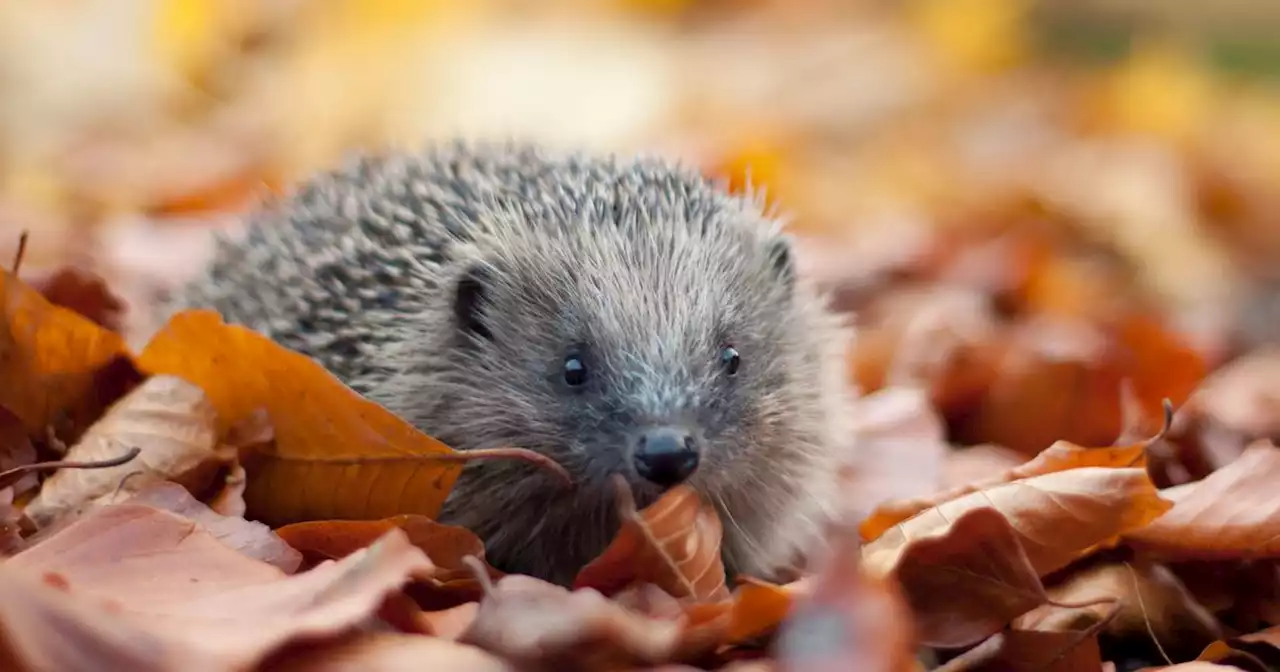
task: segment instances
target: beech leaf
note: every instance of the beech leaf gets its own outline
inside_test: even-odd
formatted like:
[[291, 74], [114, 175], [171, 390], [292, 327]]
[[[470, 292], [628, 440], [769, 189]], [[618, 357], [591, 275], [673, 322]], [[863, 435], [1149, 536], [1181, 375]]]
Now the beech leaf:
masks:
[[460, 473], [462, 462], [430, 460], [432, 456], [456, 454], [451, 448], [419, 431], [383, 407], [358, 395], [309, 357], [290, 351], [247, 328], [225, 324], [214, 311], [196, 310], [176, 314], [146, 347], [138, 359], [140, 369], [153, 374], [170, 374], [189, 380], [205, 390], [219, 414], [219, 436], [226, 436], [230, 428], [265, 407], [274, 428], [274, 442], [241, 457], [248, 476], [245, 498], [249, 515], [275, 526], [306, 520], [345, 519], [378, 519], [407, 512], [435, 517]]
[[49, 477], [24, 512], [38, 526], [44, 526], [56, 519], [97, 500], [114, 497], [121, 491], [131, 492], [164, 479], [179, 482], [197, 493], [207, 487], [219, 468], [232, 456], [217, 449], [217, 437], [215, 433], [216, 412], [201, 389], [181, 379], [169, 376], [153, 376], [123, 398], [83, 435], [80, 442], [66, 453], [67, 460], [86, 461], [109, 460], [135, 448], [140, 451], [135, 459], [115, 467], [92, 469], [61, 469]]
[[394, 672], [409, 670], [427, 670], [479, 672], [516, 672], [517, 668], [479, 648], [439, 638], [402, 634], [370, 634], [336, 644], [301, 647], [273, 659], [270, 669], [274, 672]]
[[910, 541], [892, 568], [875, 568], [897, 578], [914, 615], [917, 635], [922, 644], [938, 647], [961, 647], [971, 645], [997, 632], [1014, 618], [1046, 602], [1048, 598], [1036, 572], [1022, 549], [1016, 532], [1005, 517], [991, 507], [967, 510], [948, 527], [935, 530], [933, 536], [915, 537]]
[[1184, 560], [1280, 557], [1280, 502], [1276, 489], [1280, 479], [1280, 449], [1265, 440], [1251, 444], [1233, 463], [1214, 472], [1179, 496], [1172, 509], [1146, 526], [1126, 534], [1126, 542], [1165, 558]]
[[[301, 566], [303, 555], [265, 525], [236, 516], [222, 515], [194, 498], [186, 489], [175, 483], [161, 482], [141, 490], [127, 500], [131, 504], [145, 505], [172, 512], [197, 523], [206, 531], [225, 545], [248, 556], [277, 567], [289, 575], [293, 573]], [[372, 539], [365, 546], [372, 544], [377, 539]]]
[[[235, 671], [250, 669], [290, 642], [315, 642], [350, 634], [412, 578], [430, 574], [431, 562], [396, 529], [367, 549], [293, 577], [233, 550], [191, 520], [152, 507], [126, 503], [93, 509], [40, 544], [0, 564], [0, 582], [7, 598], [0, 604], [0, 660], [19, 660], [19, 669], [103, 670], [102, 649], [117, 647], [132, 659], [151, 663], [110, 669]], [[32, 584], [41, 575], [62, 589], [58, 591]]]
[[968, 510], [992, 507], [1007, 519], [1017, 534], [1019, 542], [1037, 575], [1043, 576], [1102, 546], [1115, 543], [1119, 536], [1145, 525], [1173, 506], [1161, 498], [1144, 470], [1132, 468], [1116, 469], [1087, 467], [1046, 474], [1000, 484], [941, 503], [891, 528], [864, 548], [864, 556], [871, 567], [884, 571], [894, 567], [914, 539], [936, 535], [950, 526]]
[[0, 271], [0, 371], [0, 404], [19, 417], [30, 436], [44, 436], [47, 427], [65, 430], [67, 436], [76, 435], [124, 391], [113, 386], [119, 381], [109, 380], [117, 367], [128, 369], [128, 352], [123, 337], [68, 309], [54, 305], [40, 294], [7, 271]]
[[574, 588], [592, 587], [610, 596], [636, 583], [652, 583], [674, 596], [704, 601], [723, 601], [729, 598], [723, 562], [720, 555], [723, 530], [717, 512], [689, 486], [678, 486], [669, 490], [649, 507], [637, 513], [630, 490], [622, 479], [616, 479], [621, 526], [614, 540], [600, 556], [581, 569], [574, 582]]
[[1150, 445], [1161, 438], [1170, 425], [1172, 409], [1167, 404], [1164, 428], [1157, 435], [1138, 443], [1124, 446], [1093, 448], [1082, 447], [1066, 441], [1058, 441], [1029, 461], [1013, 467], [1001, 474], [972, 484], [963, 485], [926, 498], [886, 503], [877, 508], [859, 527], [864, 540], [873, 540], [895, 525], [920, 512], [945, 502], [1001, 484], [1051, 473], [1087, 467], [1145, 467], [1145, 451]]

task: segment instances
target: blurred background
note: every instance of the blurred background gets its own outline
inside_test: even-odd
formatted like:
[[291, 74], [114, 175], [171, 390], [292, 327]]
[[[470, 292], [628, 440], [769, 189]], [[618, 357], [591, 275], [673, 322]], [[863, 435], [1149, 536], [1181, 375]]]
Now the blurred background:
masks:
[[[358, 149], [404, 147], [451, 136], [532, 138], [560, 147], [673, 154], [731, 182], [764, 186], [804, 241], [802, 262], [872, 326], [904, 311], [904, 303], [928, 304], [952, 332], [974, 319], [955, 294], [979, 295], [998, 316], [1046, 314], [1102, 325], [1117, 314], [1149, 314], [1213, 365], [1276, 334], [1272, 305], [1280, 245], [1280, 5], [1266, 0], [1172, 3], [1155, 0], [524, 0], [54, 0], [0, 3], [0, 253], [13, 254], [21, 229], [32, 232], [22, 275], [37, 275], [68, 264], [94, 270], [131, 306], [125, 326], [136, 343], [154, 328], [140, 309], [199, 267], [212, 229], [233, 230], [242, 209]], [[883, 382], [883, 369], [854, 371], [871, 388]]]

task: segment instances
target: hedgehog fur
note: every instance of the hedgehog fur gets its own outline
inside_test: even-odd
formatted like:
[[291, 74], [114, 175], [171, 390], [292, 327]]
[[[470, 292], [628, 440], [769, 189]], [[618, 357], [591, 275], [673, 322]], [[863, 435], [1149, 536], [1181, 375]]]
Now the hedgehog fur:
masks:
[[[576, 482], [569, 490], [527, 462], [484, 460], [467, 464], [439, 519], [472, 529], [485, 541], [487, 557], [496, 567], [565, 584], [609, 543], [618, 525], [610, 474], [625, 476], [642, 507], [663, 491], [637, 474], [629, 458], [637, 428], [667, 422], [690, 428], [701, 445], [699, 466], [686, 481], [719, 510], [724, 530], [723, 556], [730, 573], [769, 577], [815, 547], [835, 507], [836, 473], [851, 449], [845, 357], [850, 335], [819, 292], [796, 272], [791, 244], [757, 195], [735, 195], [683, 165], [654, 157], [622, 158], [549, 150], [530, 143], [439, 143], [417, 153], [367, 154], [313, 178], [251, 215], [244, 237], [221, 241], [211, 265], [168, 304], [168, 309], [209, 308], [319, 362], [352, 388], [458, 450], [517, 446], [544, 453], [564, 465]], [[570, 354], [586, 367], [587, 378], [576, 387], [565, 385], [564, 366]], [[726, 372], [722, 355], [730, 345], [740, 357], [736, 372]]]

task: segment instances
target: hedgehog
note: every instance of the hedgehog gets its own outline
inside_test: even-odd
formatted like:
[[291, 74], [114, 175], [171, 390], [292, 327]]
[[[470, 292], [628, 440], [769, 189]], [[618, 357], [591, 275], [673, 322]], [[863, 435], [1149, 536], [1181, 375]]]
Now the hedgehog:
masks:
[[165, 306], [167, 312], [202, 307], [316, 360], [348, 386], [458, 451], [519, 446], [561, 463], [574, 480], [570, 489], [527, 461], [469, 461], [437, 519], [470, 529], [484, 541], [487, 561], [497, 568], [566, 585], [612, 541], [619, 524], [614, 478], [623, 478], [641, 507], [683, 483], [717, 511], [723, 528], [722, 557], [729, 576], [778, 577], [819, 546], [837, 508], [837, 476], [852, 450], [846, 358], [852, 328], [798, 269], [793, 240], [758, 191], [737, 192], [678, 160], [551, 149], [531, 142], [453, 140], [414, 150], [359, 153], [303, 182], [248, 215], [243, 236], [220, 239], [211, 262]]

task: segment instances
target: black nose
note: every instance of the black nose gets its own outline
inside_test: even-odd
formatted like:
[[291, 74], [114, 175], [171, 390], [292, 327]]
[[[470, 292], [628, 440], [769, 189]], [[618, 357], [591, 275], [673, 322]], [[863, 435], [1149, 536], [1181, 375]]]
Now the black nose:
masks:
[[697, 468], [699, 457], [697, 442], [691, 434], [685, 431], [670, 427], [661, 427], [647, 430], [640, 434], [633, 459], [638, 473], [644, 478], [664, 488], [676, 485], [688, 478]]

